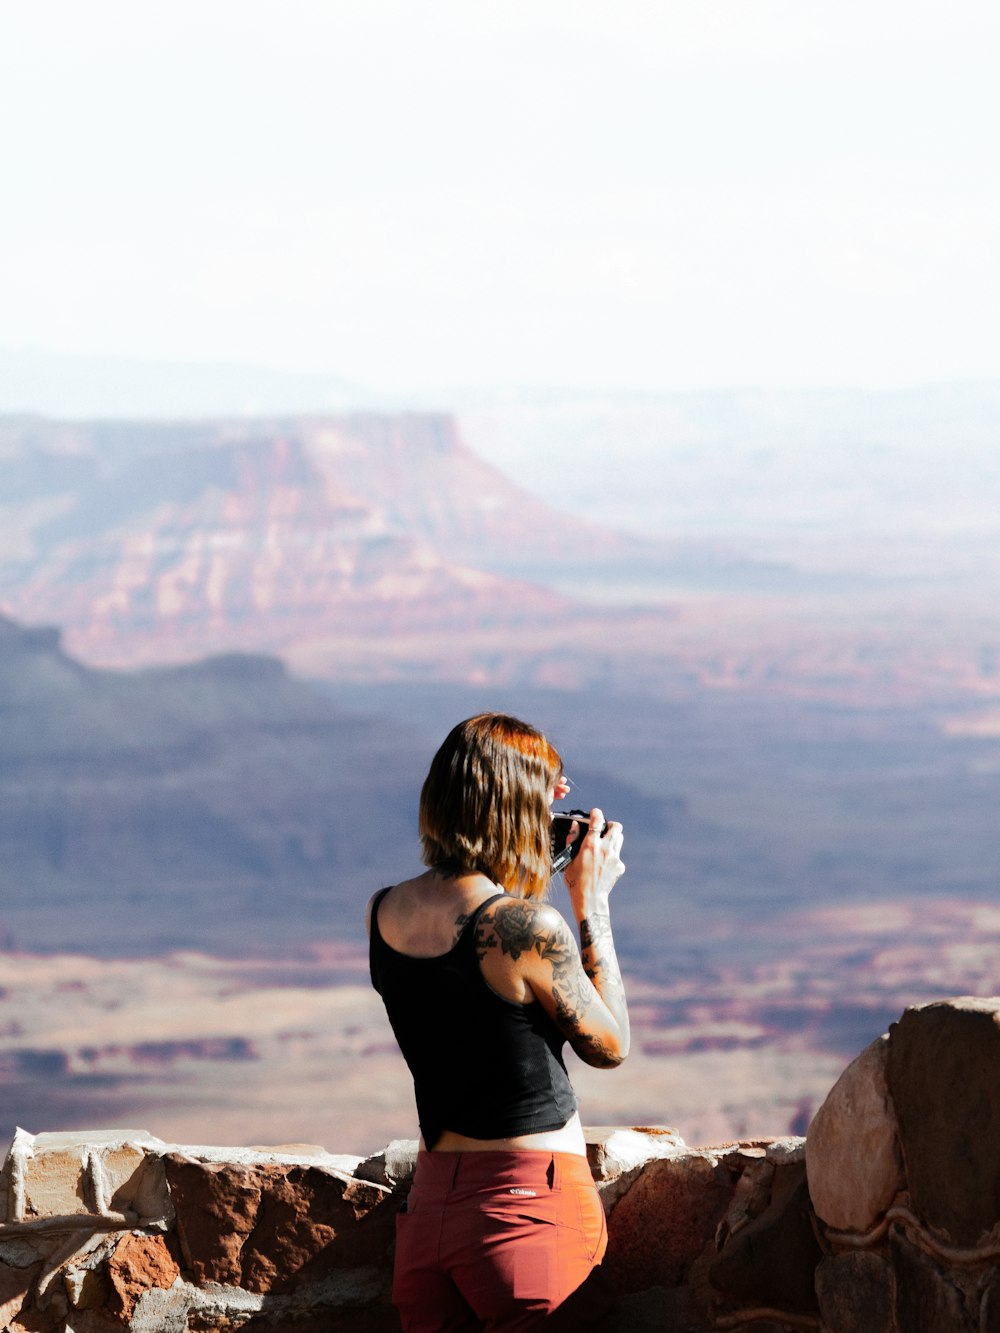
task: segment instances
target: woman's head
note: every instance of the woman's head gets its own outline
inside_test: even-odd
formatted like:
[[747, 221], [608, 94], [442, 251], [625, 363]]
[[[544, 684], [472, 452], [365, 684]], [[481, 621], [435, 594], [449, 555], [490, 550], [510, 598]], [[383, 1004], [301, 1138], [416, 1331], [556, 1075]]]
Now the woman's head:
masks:
[[515, 718], [487, 712], [455, 726], [433, 759], [421, 793], [419, 827], [425, 864], [454, 873], [482, 872], [509, 890], [518, 890], [527, 897], [543, 896], [550, 878], [550, 805], [554, 786], [563, 769], [559, 754], [539, 731]]

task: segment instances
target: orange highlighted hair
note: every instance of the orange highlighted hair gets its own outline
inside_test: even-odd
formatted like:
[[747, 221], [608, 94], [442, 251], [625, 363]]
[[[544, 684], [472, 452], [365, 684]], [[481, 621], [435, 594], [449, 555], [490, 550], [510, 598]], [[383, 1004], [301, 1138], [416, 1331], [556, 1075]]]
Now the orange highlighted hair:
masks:
[[559, 753], [537, 729], [506, 714], [484, 713], [455, 726], [434, 757], [421, 793], [419, 827], [425, 865], [453, 874], [482, 872], [511, 893], [530, 898], [544, 897], [551, 877], [550, 793], [563, 768]]

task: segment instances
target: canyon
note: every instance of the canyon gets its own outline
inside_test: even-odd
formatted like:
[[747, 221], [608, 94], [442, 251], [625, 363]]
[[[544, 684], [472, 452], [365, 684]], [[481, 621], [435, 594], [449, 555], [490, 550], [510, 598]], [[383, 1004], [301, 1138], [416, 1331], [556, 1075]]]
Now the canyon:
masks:
[[[1000, 631], [992, 531], [982, 512], [958, 543], [951, 516], [921, 545], [927, 497], [911, 496], [890, 547], [876, 548], [867, 517], [853, 552], [836, 506], [815, 509], [807, 540], [765, 529], [775, 494], [750, 487], [728, 502], [741, 523], [629, 533], [558, 507], [479, 459], [449, 415], [405, 414], [169, 423], [0, 421], [0, 1035], [0, 1134], [132, 1119], [179, 1143], [205, 1135], [240, 1143], [292, 1137], [364, 1152], [411, 1132], [409, 1088], [366, 979], [359, 910], [373, 889], [416, 864], [415, 799], [429, 756], [455, 718], [493, 707], [528, 716], [557, 741], [574, 782], [573, 804], [597, 802], [625, 823], [628, 874], [615, 896], [616, 928], [641, 1041], [619, 1075], [576, 1072], [591, 1123], [676, 1123], [691, 1143], [801, 1130], [843, 1061], [883, 1029], [894, 1011], [929, 997], [993, 992], [1000, 787]], [[691, 492], [695, 456], [688, 445], [675, 476]]]

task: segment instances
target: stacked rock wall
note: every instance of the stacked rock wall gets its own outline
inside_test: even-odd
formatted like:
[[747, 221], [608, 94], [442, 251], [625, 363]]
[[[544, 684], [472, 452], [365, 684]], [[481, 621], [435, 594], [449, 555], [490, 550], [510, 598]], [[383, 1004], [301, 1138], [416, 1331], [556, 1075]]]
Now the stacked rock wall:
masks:
[[[140, 1131], [78, 1135], [18, 1134], [0, 1178], [0, 1328], [11, 1333], [162, 1333], [278, 1330], [382, 1333], [400, 1327], [389, 1301], [395, 1213], [411, 1182], [416, 1143], [398, 1142], [368, 1160], [333, 1156], [318, 1149], [226, 1149], [168, 1145]], [[609, 1217], [609, 1247], [602, 1277], [618, 1296], [610, 1326], [624, 1330], [702, 1329], [749, 1308], [787, 1303], [788, 1283], [773, 1267], [754, 1271], [754, 1248], [793, 1203], [803, 1236], [811, 1235], [799, 1202], [804, 1180], [803, 1140], [692, 1151], [668, 1129], [588, 1131], [589, 1158]]]
[[[601, 1279], [614, 1292], [614, 1310], [602, 1326], [614, 1333], [689, 1333], [741, 1329], [749, 1333], [1000, 1333], [1000, 1000], [957, 1000], [911, 1009], [848, 1067], [802, 1138], [690, 1150], [669, 1128], [588, 1130], [589, 1162], [608, 1214], [609, 1244]], [[296, 1332], [388, 1333], [400, 1327], [389, 1300], [395, 1215], [411, 1181], [416, 1144], [398, 1141], [365, 1161], [312, 1148], [228, 1149], [168, 1145], [141, 1131], [32, 1136], [19, 1131], [0, 1176], [0, 1333], [253, 1333]]]

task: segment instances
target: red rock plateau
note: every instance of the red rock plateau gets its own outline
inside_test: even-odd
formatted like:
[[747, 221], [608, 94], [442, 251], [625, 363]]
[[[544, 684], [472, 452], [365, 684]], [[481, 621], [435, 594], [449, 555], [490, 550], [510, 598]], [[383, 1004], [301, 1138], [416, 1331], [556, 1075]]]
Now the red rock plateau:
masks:
[[[343, 681], [428, 679], [686, 694], [693, 689], [747, 690], [860, 705], [921, 701], [983, 704], [978, 726], [995, 727], [993, 706], [1000, 695], [1000, 612], [990, 574], [996, 567], [988, 529], [947, 533], [930, 524], [918, 495], [879, 546], [871, 512], [853, 544], [841, 508], [814, 507], [800, 539], [786, 514], [780, 540], [761, 539], [783, 504], [803, 503], [804, 463], [788, 448], [777, 460], [796, 482], [784, 498], [774, 458], [764, 486], [743, 469], [732, 535], [707, 522], [704, 536], [684, 513], [655, 540], [627, 537], [558, 509], [559, 484], [547, 505], [477, 457], [446, 415], [402, 414], [191, 423], [57, 423], [25, 418], [0, 421], [0, 609], [24, 623], [61, 625], [69, 650], [91, 663], [119, 666], [185, 660], [232, 649], [278, 652], [302, 674]], [[666, 461], [650, 473], [650, 490], [664, 495], [664, 514], [677, 511]], [[837, 495], [854, 494], [840, 462], [816, 473]], [[708, 454], [698, 500], [702, 512], [720, 459]], [[677, 477], [691, 490], [692, 450], [677, 456]], [[629, 495], [604, 468], [586, 484]], [[614, 453], [612, 424], [603, 458]], [[649, 510], [649, 492], [631, 498]]]
[[352, 644], [383, 645], [418, 632], [452, 635], [540, 625], [567, 616], [568, 600], [511, 572], [624, 553], [640, 545], [562, 517], [479, 460], [458, 438], [453, 420], [442, 416], [403, 416], [166, 426], [113, 426], [9, 422], [0, 427], [0, 481], [7, 497], [0, 594], [7, 609], [20, 620], [64, 626], [69, 648], [91, 661], [117, 665], [178, 660], [231, 649], [272, 651], [333, 640], [350, 656]]

